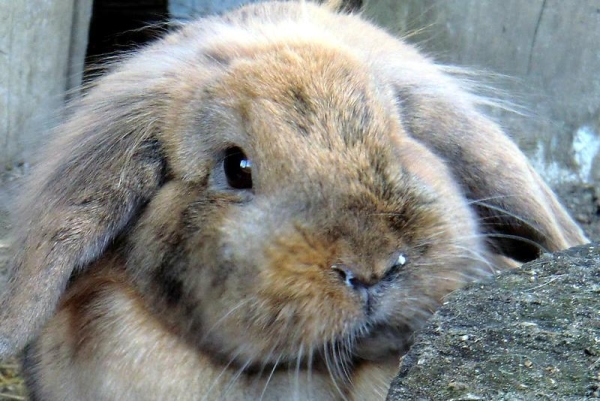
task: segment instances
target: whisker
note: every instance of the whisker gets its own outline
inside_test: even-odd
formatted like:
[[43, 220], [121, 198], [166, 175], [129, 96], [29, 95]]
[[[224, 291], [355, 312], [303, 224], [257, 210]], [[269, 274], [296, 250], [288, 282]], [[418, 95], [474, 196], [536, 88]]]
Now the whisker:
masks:
[[484, 253], [459, 245], [454, 244], [453, 248], [467, 253], [472, 256], [469, 256], [462, 254], [461, 257], [464, 258], [479, 262], [486, 266], [487, 270], [493, 274], [498, 270], [497, 268], [489, 259]]
[[472, 279], [468, 279], [468, 276], [460, 276], [463, 278], [450, 277], [442, 275], [438, 275], [432, 274], [434, 275], [428, 275], [427, 278], [430, 279], [434, 279], [436, 280], [449, 282], [461, 284], [465, 284], [465, 283], [473, 281]]
[[331, 362], [329, 349], [328, 342], [325, 342], [323, 346], [324, 348], [324, 354], [326, 367], [333, 384], [335, 388], [338, 393], [342, 398], [345, 401], [347, 401], [347, 398], [343, 391], [342, 391], [338, 385], [336, 376], [333, 371], [333, 368]]
[[339, 368], [339, 372], [341, 376], [346, 380], [344, 381], [350, 381], [350, 375], [346, 361], [343, 359], [342, 350], [340, 348], [342, 345], [340, 341], [336, 341], [332, 334], [332, 341], [333, 347], [332, 347], [334, 358], [336, 362], [336, 366]]
[[300, 400], [299, 395], [300, 387], [299, 382], [300, 366], [302, 358], [304, 345], [302, 344], [301, 343], [296, 360], [295, 373], [295, 380], [294, 387], [295, 385], [294, 394], [295, 399]]
[[501, 207], [484, 202], [480, 201], [473, 201], [473, 204], [482, 206], [489, 209], [493, 210], [507, 216], [511, 217], [527, 226], [539, 234], [543, 234], [538, 227], [537, 227], [531, 222], [522, 217], [517, 215], [502, 208]]
[[484, 198], [474, 199], [469, 199], [467, 202], [468, 205], [470, 205], [493, 200], [497, 200], [513, 198], [522, 198], [522, 195], [496, 195], [498, 196], [482, 197]]
[[247, 360], [237, 371], [234, 376], [230, 379], [226, 388], [223, 395], [223, 398], [227, 399], [227, 394], [232, 390], [237, 382], [240, 378], [243, 373], [247, 368], [253, 361], [254, 359], [250, 357]]
[[536, 247], [545, 253], [549, 253], [548, 249], [547, 249], [542, 245], [533, 240], [523, 237], [516, 235], [505, 234], [495, 233], [488, 233], [490, 234], [485, 234], [483, 235], [489, 238], [500, 238], [511, 239], [532, 245]]
[[241, 354], [242, 350], [240, 348], [230, 359], [223, 369], [221, 371], [213, 381], [211, 385], [208, 389], [205, 395], [203, 396], [202, 401], [205, 401], [219, 381], [220, 379], [229, 368], [229, 367], [237, 357]]
[[308, 399], [312, 399], [313, 398], [311, 394], [312, 388], [313, 388], [312, 373], [314, 350], [312, 346], [309, 349], [307, 364], [307, 377], [308, 387], [307, 385], [308, 391]]
[[499, 233], [491, 233], [482, 233], [466, 236], [455, 237], [458, 239], [467, 239], [480, 238], [484, 239], [493, 238], [505, 238], [523, 242], [532, 245], [545, 252], [549, 251], [542, 245], [535, 241], [528, 238], [516, 235]]
[[[266, 357], [262, 357], [263, 363], [261, 363], [261, 368], [257, 375], [256, 376], [255, 382], [259, 382], [262, 377], [264, 373], [265, 368], [267, 367], [268, 363], [271, 359], [272, 358], [276, 348], [279, 346], [279, 341], [278, 341], [274, 343], [275, 344], [271, 348], [266, 356]], [[277, 363], [280, 360], [281, 356], [280, 354], [277, 359]]]
[[204, 335], [201, 341], [205, 341], [208, 337], [209, 334], [217, 327], [222, 323], [224, 322], [227, 317], [240, 308], [244, 306], [252, 300], [251, 298], [244, 300], [239, 303], [220, 318], [217, 321]]
[[281, 355], [279, 355], [274, 364], [264, 386], [260, 397], [259, 400], [262, 401], [267, 390], [269, 384], [280, 361]]

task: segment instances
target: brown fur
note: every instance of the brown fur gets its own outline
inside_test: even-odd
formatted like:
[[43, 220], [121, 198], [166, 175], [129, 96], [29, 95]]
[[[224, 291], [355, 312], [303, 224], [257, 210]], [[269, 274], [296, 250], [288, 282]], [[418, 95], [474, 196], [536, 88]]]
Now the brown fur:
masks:
[[[27, 378], [35, 397], [46, 400], [184, 399], [382, 399], [402, 353], [410, 343], [411, 335], [441, 303], [443, 297], [463, 284], [538, 255], [541, 249], [553, 251], [587, 241], [524, 157], [499, 128], [476, 110], [477, 98], [460, 88], [460, 83], [414, 49], [352, 15], [331, 13], [327, 8], [305, 3], [264, 3], [193, 23], [118, 64], [83, 97], [47, 152], [47, 162], [38, 167], [27, 191], [16, 244], [13, 277], [3, 298], [0, 316], [0, 356], [6, 356], [33, 339], [26, 356]], [[252, 189], [229, 188], [222, 165], [226, 151], [233, 146], [241, 148], [252, 161]]]

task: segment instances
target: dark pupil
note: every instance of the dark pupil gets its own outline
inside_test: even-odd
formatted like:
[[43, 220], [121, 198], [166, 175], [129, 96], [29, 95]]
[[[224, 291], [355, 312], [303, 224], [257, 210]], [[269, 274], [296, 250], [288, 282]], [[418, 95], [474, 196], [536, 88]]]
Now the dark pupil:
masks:
[[241, 189], [245, 189], [252, 188], [251, 162], [240, 148], [235, 147], [227, 150], [224, 159], [224, 170], [228, 183], [232, 188]]

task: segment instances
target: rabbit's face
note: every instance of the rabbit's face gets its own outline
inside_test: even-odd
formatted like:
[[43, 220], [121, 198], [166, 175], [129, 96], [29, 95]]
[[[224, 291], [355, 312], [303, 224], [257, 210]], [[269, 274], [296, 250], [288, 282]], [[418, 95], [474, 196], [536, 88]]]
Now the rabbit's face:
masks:
[[315, 45], [286, 44], [228, 61], [212, 84], [195, 87], [186, 82], [177, 119], [167, 123], [165, 130], [177, 130], [178, 141], [169, 144], [176, 154], [186, 153], [187, 167], [173, 163], [172, 178], [146, 208], [129, 240], [131, 248], [128, 265], [149, 297], [171, 314], [171, 323], [193, 343], [234, 364], [282, 363], [315, 358], [335, 352], [337, 358], [390, 356], [407, 345], [407, 335], [438, 305], [441, 296], [458, 287], [470, 276], [481, 274], [485, 267], [475, 261], [482, 249], [472, 214], [442, 161], [405, 134], [389, 88], [375, 85], [363, 67], [345, 52]]

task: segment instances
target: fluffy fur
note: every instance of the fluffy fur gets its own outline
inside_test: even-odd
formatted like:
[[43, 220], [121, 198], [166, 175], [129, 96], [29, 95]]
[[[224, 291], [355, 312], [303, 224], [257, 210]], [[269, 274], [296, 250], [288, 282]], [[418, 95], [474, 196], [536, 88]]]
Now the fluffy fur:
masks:
[[[512, 141], [497, 126], [476, 110], [477, 98], [461, 89], [461, 84], [413, 48], [353, 15], [336, 13], [316, 4], [275, 2], [248, 6], [222, 16], [202, 19], [123, 60], [97, 82], [62, 125], [22, 198], [12, 278], [0, 308], [0, 358], [9, 355], [27, 344], [25, 371], [34, 400], [288, 399], [382, 399], [414, 329], [418, 329], [448, 293], [499, 268], [536, 257], [541, 250], [554, 251], [587, 241]], [[230, 148], [241, 148], [252, 162], [252, 188], [231, 188], [222, 164]]]

